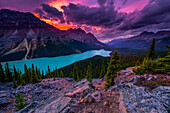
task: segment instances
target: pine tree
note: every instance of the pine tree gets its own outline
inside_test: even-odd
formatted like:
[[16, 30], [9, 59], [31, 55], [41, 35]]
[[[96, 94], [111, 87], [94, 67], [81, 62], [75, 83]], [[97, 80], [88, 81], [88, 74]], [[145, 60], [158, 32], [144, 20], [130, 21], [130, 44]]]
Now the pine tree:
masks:
[[36, 65], [36, 72], [38, 79], [41, 79], [41, 76], [40, 71], [37, 67]]
[[116, 76], [115, 77], [116, 72], [120, 69], [120, 58], [117, 52], [117, 51], [116, 49], [112, 56], [110, 60], [110, 64], [109, 62], [106, 74], [106, 88], [108, 88], [114, 85], [114, 79]]
[[19, 75], [18, 74], [17, 81], [17, 86], [21, 85], [22, 83], [22, 77]]
[[0, 82], [4, 83], [5, 81], [5, 74], [2, 66], [0, 62]]
[[62, 70], [60, 72], [60, 77], [63, 78], [64, 76]]
[[19, 76], [22, 74], [20, 72], [19, 74], [19, 70], [17, 71], [15, 67], [15, 65], [13, 65], [14, 71], [14, 80], [17, 81]]
[[151, 44], [148, 52], [146, 56], [147, 56], [148, 59], [152, 59], [156, 58], [155, 44], [155, 38], [153, 38], [152, 44]]
[[17, 85], [14, 79], [13, 80], [13, 88], [17, 88]]
[[53, 79], [55, 82], [56, 78], [56, 74], [55, 70], [53, 70], [54, 74]]
[[140, 65], [140, 61], [138, 60], [137, 59], [136, 66], [139, 66]]
[[15, 67], [15, 65], [13, 65], [14, 73], [14, 79], [17, 80], [18, 73]]
[[24, 65], [24, 70], [23, 79], [26, 83], [30, 83], [30, 75], [28, 71], [28, 69], [25, 63]]
[[14, 81], [13, 80], [12, 72], [10, 71], [8, 63], [6, 61], [5, 68], [5, 72], [7, 79], [7, 81], [12, 82], [10, 81]]
[[42, 79], [45, 79], [44, 72], [42, 69]]
[[42, 79], [42, 75], [41, 74], [40, 69], [38, 69], [38, 73], [39, 79]]
[[89, 65], [86, 73], [86, 77], [89, 82], [92, 82], [92, 66], [90, 61], [90, 65]]
[[72, 72], [73, 76], [72, 77], [77, 81], [79, 81], [80, 78], [79, 77], [77, 64], [75, 62], [73, 68], [73, 74]]
[[29, 83], [32, 83], [32, 77], [33, 79], [31, 69], [30, 67], [28, 70], [29, 79], [28, 77], [29, 81]]
[[58, 77], [58, 71], [57, 67], [55, 67], [54, 76], [57, 77]]
[[73, 78], [73, 72], [71, 71], [69, 75], [69, 78]]
[[32, 64], [32, 74], [31, 72], [32, 76], [32, 82], [33, 84], [38, 82], [38, 78], [36, 73], [34, 69], [34, 64]]
[[50, 69], [49, 64], [48, 66], [48, 78], [52, 78], [51, 70]]
[[102, 78], [105, 74], [105, 68], [104, 61], [103, 59], [101, 68], [100, 77], [98, 78]]
[[26, 85], [26, 82], [22, 79], [21, 85]]
[[57, 67], [55, 71], [55, 75], [57, 78], [61, 78], [60, 77]]

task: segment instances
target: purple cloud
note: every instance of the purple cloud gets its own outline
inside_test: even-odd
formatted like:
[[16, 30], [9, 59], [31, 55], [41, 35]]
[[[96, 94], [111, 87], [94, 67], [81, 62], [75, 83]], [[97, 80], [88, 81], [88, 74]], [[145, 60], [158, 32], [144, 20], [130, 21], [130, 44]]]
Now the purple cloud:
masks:
[[35, 9], [40, 6], [40, 4], [44, 3], [48, 3], [52, 1], [53, 0], [0, 0], [0, 8], [7, 8], [16, 10], [25, 11], [29, 11], [29, 12], [34, 10]]
[[46, 17], [47, 16], [48, 17], [55, 18], [56, 21], [56, 19], [61, 21], [59, 22], [61, 23], [65, 23], [64, 16], [63, 18], [63, 13], [56, 8], [54, 7], [52, 7], [47, 4], [41, 4], [42, 8], [43, 11], [47, 13]]
[[37, 8], [34, 10], [34, 12], [39, 14], [40, 18], [42, 18], [42, 17], [44, 14], [45, 13], [41, 10], [43, 9]]
[[108, 3], [108, 1], [104, 0], [97, 0], [100, 5], [100, 7], [93, 7], [83, 6], [78, 4], [78, 5], [71, 3], [67, 6], [63, 6], [62, 8], [66, 17], [67, 23], [71, 22], [75, 24], [85, 25], [92, 26], [102, 27], [104, 29], [100, 31], [100, 34], [99, 38], [109, 37], [111, 38], [116, 37], [121, 35], [134, 34], [145, 31], [146, 30], [153, 30], [166, 29], [170, 29], [170, 26], [166, 26], [170, 24], [170, 0], [163, 0], [165, 1], [159, 0], [150, 0], [150, 1], [143, 9], [139, 11], [137, 10], [129, 14], [125, 13], [119, 12], [114, 8], [113, 2]]
[[77, 24], [83, 24], [95, 26], [101, 26], [105, 28], [111, 28], [109, 27], [120, 25], [123, 20], [125, 16], [126, 15], [122, 13], [118, 13], [118, 12], [115, 8], [113, 4], [108, 4], [102, 7], [93, 7], [83, 6], [78, 4], [78, 5], [71, 3], [67, 6], [62, 6], [62, 8], [66, 17], [67, 23], [71, 23], [70, 22]]
[[[0, 8], [5, 8], [16, 9], [22, 11], [34, 11], [34, 12], [39, 14], [41, 18], [49, 19], [53, 20], [57, 20], [61, 23], [72, 23], [77, 26], [84, 27], [87, 31], [92, 32], [99, 38], [103, 38], [107, 37], [111, 38], [120, 36], [121, 35], [131, 35], [148, 30], [149, 31], [155, 31], [165, 29], [170, 29], [170, 0], [150, 0], [150, 2], [141, 10], [137, 10], [129, 14], [120, 12], [117, 6], [115, 6], [114, 2], [113, 1], [115, 0], [97, 0], [93, 1], [89, 0], [83, 5], [78, 4], [74, 4], [77, 3], [75, 0], [67, 6], [62, 6], [63, 12], [58, 10], [58, 9], [47, 4], [48, 3], [49, 3], [54, 0], [0, 0]], [[125, 7], [131, 3], [133, 3], [137, 1], [138, 0], [125, 0], [119, 1], [117, 0], [115, 3], [118, 2], [117, 4], [126, 5]], [[92, 27], [92, 26], [95, 26], [103, 28], [99, 31], [95, 31]]]
[[[170, 13], [170, 1], [168, 0], [160, 1], [162, 0], [152, 0], [140, 11], [136, 11], [127, 15], [124, 20], [122, 26], [120, 26], [120, 29], [123, 30], [127, 30], [140, 28], [148, 26], [155, 25], [155, 24], [159, 26], [159, 24], [164, 23], [170, 23], [170, 15], [169, 17]], [[169, 27], [170, 29], [170, 26]]]

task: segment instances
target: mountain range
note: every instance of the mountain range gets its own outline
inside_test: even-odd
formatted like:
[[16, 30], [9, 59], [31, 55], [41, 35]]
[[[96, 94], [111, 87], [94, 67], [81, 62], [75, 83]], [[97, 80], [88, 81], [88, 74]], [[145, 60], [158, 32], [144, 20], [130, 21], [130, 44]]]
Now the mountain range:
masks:
[[1, 9], [0, 12], [0, 62], [4, 61], [17, 60], [33, 58], [46, 57], [51, 57], [64, 55], [83, 52], [89, 50], [108, 48], [106, 45], [100, 42], [95, 38], [93, 34], [89, 33], [87, 33], [81, 29], [80, 28], [76, 29], [70, 29], [66, 31], [63, 31], [56, 28], [51, 25], [50, 25], [36, 17], [33, 14], [16, 11], [5, 9]]
[[165, 45], [170, 45], [170, 31], [160, 31], [155, 33], [153, 32], [149, 32], [145, 31], [138, 35], [133, 37], [121, 39], [115, 39], [109, 42], [104, 44], [97, 40], [93, 34], [87, 33], [83, 30], [79, 28], [78, 29], [60, 30], [50, 25], [36, 17], [32, 13], [28, 13], [11, 10], [5, 9], [1, 9], [0, 12], [0, 62], [11, 61], [16, 60], [36, 58], [45, 57], [52, 57], [65, 55], [84, 52], [88, 50], [105, 49], [114, 51], [116, 48], [120, 53], [120, 55], [139, 54], [144, 54], [148, 51], [149, 47], [154, 37], [156, 40], [156, 51], [166, 51]]
[[152, 42], [153, 38], [155, 38], [155, 47], [156, 51], [160, 52], [163, 51], [167, 51], [167, 48], [166, 50], [165, 45], [170, 45], [170, 31], [160, 31], [155, 33], [153, 32], [149, 32], [145, 31], [140, 34], [136, 36], [128, 38], [120, 39], [116, 39], [111, 41], [107, 43], [105, 43], [113, 49], [118, 49], [122, 55], [133, 54], [131, 53], [137, 54], [141, 54], [142, 52], [142, 54], [146, 53], [146, 50], [147, 52]]

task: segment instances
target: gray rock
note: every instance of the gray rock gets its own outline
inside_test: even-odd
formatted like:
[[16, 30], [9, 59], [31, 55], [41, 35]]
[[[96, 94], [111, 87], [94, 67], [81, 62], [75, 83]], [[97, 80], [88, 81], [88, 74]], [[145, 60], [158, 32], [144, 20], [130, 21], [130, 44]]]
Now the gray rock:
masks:
[[9, 104], [10, 103], [8, 99], [6, 98], [0, 98], [0, 106], [4, 104]]
[[85, 96], [91, 92], [92, 92], [92, 89], [91, 84], [87, 79], [83, 79], [77, 83], [74, 84], [72, 88], [70, 88], [69, 92], [65, 94], [65, 96], [77, 98], [82, 97], [84, 98]]
[[91, 103], [95, 102], [95, 98], [93, 98], [90, 94], [88, 95], [84, 98], [84, 102], [87, 103]]
[[43, 113], [47, 112], [52, 113], [57, 113], [62, 112], [60, 113], [64, 112], [64, 108], [65, 109], [70, 106], [71, 106], [72, 102], [72, 99], [69, 97], [59, 97], [59, 98], [55, 100], [48, 104], [43, 105], [39, 108], [34, 111], [38, 113]]
[[170, 102], [170, 98], [169, 94], [170, 90], [170, 87], [164, 87], [162, 86], [155, 89], [151, 92], [150, 92], [143, 87], [138, 87], [134, 85], [130, 86], [132, 87], [125, 87], [122, 89], [123, 99], [125, 105], [128, 109], [129, 112], [137, 112], [135, 113], [142, 112], [147, 112], [145, 113], [153, 112], [164, 113], [168, 113], [168, 111], [170, 108], [169, 104]]
[[8, 90], [12, 90], [12, 88], [11, 87], [7, 87], [0, 84], [0, 91]]
[[65, 78], [65, 80], [72, 82], [75, 80], [72, 78]]
[[114, 91], [118, 91], [119, 90], [117, 86], [118, 85], [115, 85], [111, 87], [107, 90], [109, 92]]
[[0, 91], [0, 105], [7, 104], [11, 103], [9, 102], [10, 92], [8, 91]]
[[[72, 112], [70, 108], [73, 107], [77, 108], [76, 107], [79, 101], [77, 100], [80, 98], [87, 98], [85, 99], [89, 102], [95, 102], [96, 100], [101, 98], [101, 93], [97, 91], [96, 93], [92, 87], [92, 84], [86, 79], [82, 79], [81, 81], [77, 82], [74, 83], [69, 81], [71, 79], [65, 78], [61, 78], [60, 80], [52, 81], [44, 80], [44, 82], [37, 83], [32, 85], [30, 84], [23, 87], [21, 87], [12, 92], [12, 94], [14, 94], [18, 92], [24, 94], [25, 97], [28, 97], [27, 102], [28, 104], [30, 104], [18, 112], [20, 113], [25, 112], [32, 113], [30, 112], [42, 113], [51, 112], [49, 113], [54, 113], [58, 112], [63, 113], [67, 113]], [[67, 82], [68, 83], [63, 83], [63, 81]], [[67, 85], [67, 87], [62, 85]]]
[[23, 90], [24, 88], [25, 87], [21, 85], [17, 87], [16, 90]]
[[7, 91], [0, 91], [0, 98], [4, 98], [8, 96], [9, 96], [9, 92]]
[[102, 94], [100, 91], [96, 91], [91, 94], [91, 95], [95, 100], [96, 101], [100, 101]]

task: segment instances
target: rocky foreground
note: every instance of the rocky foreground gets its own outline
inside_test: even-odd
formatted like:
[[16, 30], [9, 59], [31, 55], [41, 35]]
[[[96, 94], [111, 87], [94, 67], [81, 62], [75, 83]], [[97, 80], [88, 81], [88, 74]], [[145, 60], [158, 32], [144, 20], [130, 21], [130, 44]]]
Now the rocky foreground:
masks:
[[[17, 112], [20, 113], [48, 113], [46, 112], [53, 113], [111, 113], [145, 113], [143, 112], [151, 113], [149, 112], [156, 113], [168, 113], [170, 109], [170, 86], [160, 86], [156, 88], [149, 92], [145, 87], [141, 87], [134, 85], [136, 79], [140, 76], [134, 74], [132, 70], [122, 70], [119, 77], [115, 79], [116, 84], [107, 90], [105, 88], [105, 79], [93, 79], [92, 83], [88, 82], [87, 79], [82, 79], [81, 81], [77, 82], [70, 78], [56, 78], [56, 80], [50, 79], [45, 79], [38, 83], [34, 84], [29, 84], [24, 86], [20, 86], [16, 89], [10, 88], [11, 84], [10, 83], [6, 84], [0, 84], [0, 113], [12, 113], [16, 111], [15, 104], [15, 99], [18, 93], [23, 94], [29, 105]], [[152, 75], [148, 76], [151, 77]]]

